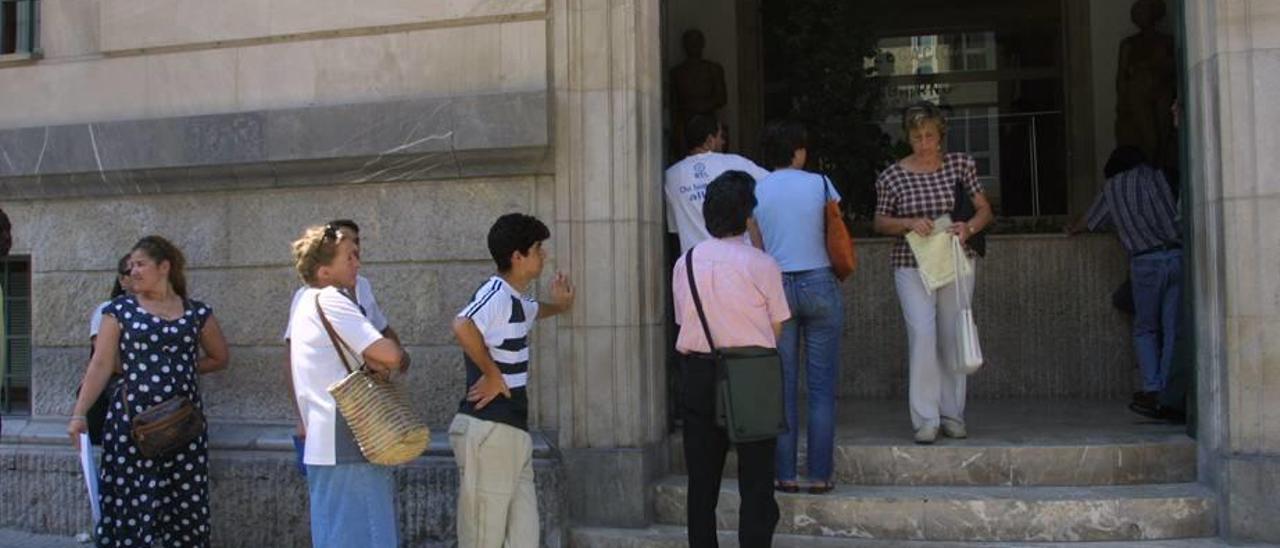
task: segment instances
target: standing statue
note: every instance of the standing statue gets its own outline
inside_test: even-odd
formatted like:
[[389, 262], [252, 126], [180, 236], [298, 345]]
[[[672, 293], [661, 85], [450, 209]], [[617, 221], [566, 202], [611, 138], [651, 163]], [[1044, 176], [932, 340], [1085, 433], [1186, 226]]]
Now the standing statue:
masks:
[[682, 43], [687, 58], [671, 70], [670, 77], [672, 84], [671, 103], [672, 119], [673, 151], [677, 157], [683, 157], [688, 151], [688, 146], [684, 142], [684, 125], [693, 115], [707, 115], [718, 119], [717, 110], [727, 105], [727, 97], [724, 70], [720, 64], [703, 59], [703, 51], [705, 47], [705, 38], [702, 32], [696, 28], [687, 30], [682, 37]]
[[1132, 145], [1140, 148], [1158, 165], [1164, 164], [1177, 150], [1167, 150], [1170, 146], [1167, 137], [1173, 130], [1171, 110], [1176, 93], [1176, 51], [1173, 37], [1158, 30], [1156, 26], [1166, 13], [1165, 3], [1161, 0], [1137, 0], [1131, 7], [1131, 20], [1140, 29], [1138, 33], [1125, 38], [1120, 44], [1116, 85], [1117, 94], [1115, 132], [1117, 146]]

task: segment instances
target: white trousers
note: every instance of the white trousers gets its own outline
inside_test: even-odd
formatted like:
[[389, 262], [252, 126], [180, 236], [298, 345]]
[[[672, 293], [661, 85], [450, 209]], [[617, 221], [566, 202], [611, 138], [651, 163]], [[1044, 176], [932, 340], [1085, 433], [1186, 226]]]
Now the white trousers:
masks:
[[[907, 329], [909, 357], [909, 405], [913, 428], [918, 429], [928, 426], [938, 427], [943, 417], [963, 424], [966, 395], [966, 375], [956, 371], [954, 365], [959, 360], [957, 329], [959, 314], [956, 297], [957, 283], [949, 284], [930, 294], [925, 287], [916, 268], [896, 268], [894, 272], [895, 284]], [[963, 276], [959, 285], [965, 290], [966, 302], [971, 302], [975, 276]], [[969, 259], [972, 266], [976, 269], [973, 260]]]

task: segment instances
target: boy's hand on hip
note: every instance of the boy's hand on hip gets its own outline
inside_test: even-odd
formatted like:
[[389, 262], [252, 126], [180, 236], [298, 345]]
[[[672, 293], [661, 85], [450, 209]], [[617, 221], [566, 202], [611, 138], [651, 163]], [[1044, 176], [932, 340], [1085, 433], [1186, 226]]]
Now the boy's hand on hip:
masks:
[[470, 388], [467, 395], [467, 401], [474, 403], [476, 411], [485, 407], [499, 395], [510, 398], [511, 394], [504, 380], [500, 375], [494, 376], [485, 375]]

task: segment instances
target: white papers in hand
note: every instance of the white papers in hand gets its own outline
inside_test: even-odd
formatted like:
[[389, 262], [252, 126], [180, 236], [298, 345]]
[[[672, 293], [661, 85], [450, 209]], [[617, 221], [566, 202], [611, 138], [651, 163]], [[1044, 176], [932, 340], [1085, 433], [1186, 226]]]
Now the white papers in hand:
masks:
[[98, 483], [99, 477], [97, 463], [94, 457], [92, 445], [87, 433], [80, 433], [80, 461], [85, 481], [95, 527], [101, 516], [100, 512]]

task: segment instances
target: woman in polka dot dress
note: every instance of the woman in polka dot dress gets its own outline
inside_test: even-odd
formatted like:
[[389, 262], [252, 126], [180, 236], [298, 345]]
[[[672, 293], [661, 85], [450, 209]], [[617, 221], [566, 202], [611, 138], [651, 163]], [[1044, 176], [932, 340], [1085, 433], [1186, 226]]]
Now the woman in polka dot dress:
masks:
[[100, 482], [101, 518], [94, 532], [99, 547], [150, 547], [155, 541], [167, 548], [210, 546], [208, 486], [207, 432], [182, 449], [152, 458], [142, 456], [129, 434], [130, 418], [158, 403], [177, 396], [185, 396], [202, 408], [196, 375], [226, 368], [228, 354], [226, 343], [209, 306], [186, 298], [183, 253], [162, 237], [149, 236], [139, 240], [130, 253], [130, 275], [134, 284], [134, 295], [116, 298], [105, 308], [103, 321], [68, 431], [75, 444], [86, 427], [83, 415], [105, 386], [118, 355], [123, 366], [123, 381], [114, 386], [105, 427]]

